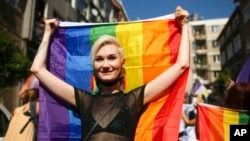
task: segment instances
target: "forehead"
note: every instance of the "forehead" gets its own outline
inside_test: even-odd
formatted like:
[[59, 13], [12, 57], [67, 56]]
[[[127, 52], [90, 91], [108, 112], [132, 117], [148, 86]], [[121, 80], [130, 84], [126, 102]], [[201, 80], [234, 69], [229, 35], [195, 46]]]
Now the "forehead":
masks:
[[105, 55], [114, 54], [118, 54], [119, 52], [118, 51], [118, 47], [116, 45], [112, 44], [109, 44], [105, 45], [99, 48], [96, 53], [97, 57], [99, 55]]

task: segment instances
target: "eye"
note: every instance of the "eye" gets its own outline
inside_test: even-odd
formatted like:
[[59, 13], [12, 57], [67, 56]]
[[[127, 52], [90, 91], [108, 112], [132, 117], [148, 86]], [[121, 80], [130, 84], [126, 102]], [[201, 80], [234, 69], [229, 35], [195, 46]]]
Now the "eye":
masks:
[[117, 58], [117, 56], [116, 55], [112, 55], [107, 58], [110, 60], [116, 60]]
[[104, 60], [103, 57], [96, 57], [95, 60], [97, 62], [103, 61]]

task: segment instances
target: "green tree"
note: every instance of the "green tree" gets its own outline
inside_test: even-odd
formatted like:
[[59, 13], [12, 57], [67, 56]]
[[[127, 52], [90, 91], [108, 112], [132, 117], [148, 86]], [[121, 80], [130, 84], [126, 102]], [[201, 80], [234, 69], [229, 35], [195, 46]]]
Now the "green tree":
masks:
[[226, 88], [228, 79], [231, 78], [231, 72], [229, 68], [226, 68], [220, 72], [217, 81], [216, 79], [217, 84], [218, 84], [223, 88], [225, 89]]
[[0, 57], [1, 55], [0, 64], [0, 90], [2, 90], [11, 85], [15, 82], [23, 78], [25, 78], [28, 76], [29, 72], [29, 68], [31, 64], [31, 61], [29, 61], [28, 57], [26, 57], [17, 45], [16, 46], [13, 40], [11, 40], [10, 36], [0, 28]]

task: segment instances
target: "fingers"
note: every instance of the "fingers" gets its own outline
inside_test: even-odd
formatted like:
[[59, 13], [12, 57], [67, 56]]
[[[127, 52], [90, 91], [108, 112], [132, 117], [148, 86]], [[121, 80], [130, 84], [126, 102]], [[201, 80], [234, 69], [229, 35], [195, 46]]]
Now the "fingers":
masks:
[[45, 22], [45, 24], [50, 25], [51, 27], [55, 26], [53, 27], [58, 27], [59, 23], [59, 20], [54, 18], [55, 19], [47, 19]]
[[176, 9], [175, 16], [176, 14], [176, 19], [180, 26], [182, 26], [187, 23], [188, 23], [188, 19], [189, 15], [188, 11], [183, 9], [182, 8], [181, 6], [177, 6]]
[[175, 13], [177, 17], [183, 16], [184, 17], [188, 17], [189, 15], [188, 11], [183, 9], [179, 6], [177, 6], [176, 11]]
[[59, 20], [54, 18], [52, 19], [47, 19], [44, 21], [45, 25], [45, 31], [52, 32], [58, 28], [59, 24]]

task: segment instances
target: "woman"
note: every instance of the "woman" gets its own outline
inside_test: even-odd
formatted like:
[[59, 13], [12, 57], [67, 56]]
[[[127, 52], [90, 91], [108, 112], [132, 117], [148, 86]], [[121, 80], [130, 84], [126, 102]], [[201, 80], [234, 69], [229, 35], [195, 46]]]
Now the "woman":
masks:
[[[125, 59], [119, 42], [113, 37], [106, 35], [99, 38], [93, 45], [91, 53], [91, 58], [93, 65], [94, 73], [99, 91], [97, 95], [93, 96], [87, 93], [86, 91], [75, 88], [58, 78], [46, 69], [45, 61], [48, 50], [48, 46], [51, 35], [58, 25], [59, 24], [56, 19], [45, 20], [45, 31], [42, 41], [32, 65], [31, 70], [39, 80], [42, 83], [52, 92], [57, 96], [63, 99], [76, 108], [80, 115], [82, 122], [82, 136], [87, 140], [116, 140], [129, 141], [133, 140], [138, 120], [143, 109], [143, 106], [156, 99], [162, 96], [161, 93], [172, 85], [178, 78], [189, 66], [189, 50], [188, 27], [188, 19], [189, 13], [178, 6], [176, 9], [176, 20], [182, 31], [178, 57], [176, 63], [170, 68], [165, 71], [160, 75], [145, 85], [132, 90], [125, 95], [123, 93], [120, 89], [123, 76], [123, 72], [125, 64]], [[114, 103], [115, 107], [108, 111], [107, 115], [103, 117], [103, 113]], [[99, 123], [95, 125], [95, 123], [100, 119], [101, 119]], [[119, 101], [116, 103], [113, 101]]]
[[[15, 109], [13, 113], [13, 117], [12, 117], [5, 136], [4, 140], [7, 141], [34, 141], [36, 140], [36, 136], [37, 130], [36, 125], [38, 117], [39, 111], [39, 101], [38, 103], [39, 97], [39, 90], [36, 88], [32, 88], [24, 91], [20, 96], [23, 102], [23, 105], [16, 108]], [[34, 112], [33, 114], [35, 115], [31, 115], [31, 105], [30, 106], [31, 103], [34, 104], [32, 107], [34, 106]], [[31, 120], [31, 116], [35, 117], [34, 120], [35, 121]], [[34, 121], [34, 125], [33, 123]]]

